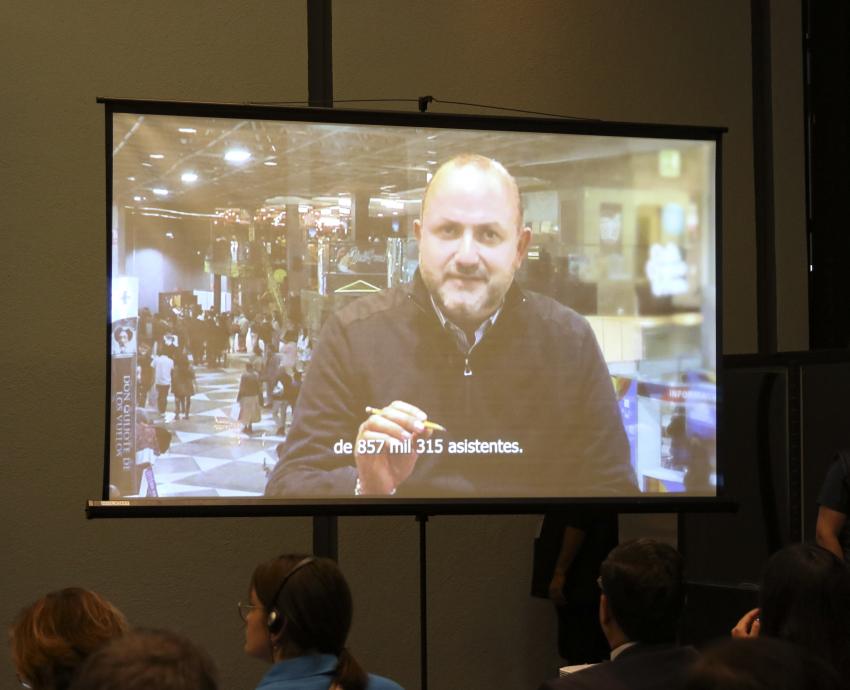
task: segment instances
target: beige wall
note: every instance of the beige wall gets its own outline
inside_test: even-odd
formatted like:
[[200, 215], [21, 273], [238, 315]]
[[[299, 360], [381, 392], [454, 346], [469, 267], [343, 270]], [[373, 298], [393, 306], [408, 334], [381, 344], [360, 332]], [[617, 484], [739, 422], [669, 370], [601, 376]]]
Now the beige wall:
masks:
[[[285, 550], [304, 550], [310, 547], [310, 520], [283, 518], [85, 521], [84, 500], [99, 495], [104, 434], [106, 253], [102, 107], [95, 104], [95, 96], [218, 101], [280, 101], [306, 99], [306, 2], [293, 2], [113, 2], [91, 0], [69, 3], [35, 1], [2, 3], [0, 193], [4, 268], [0, 277], [4, 405], [0, 466], [0, 549], [2, 553], [0, 622], [9, 621], [19, 607], [48, 590], [75, 583], [103, 591], [138, 624], [179, 628], [201, 642], [218, 659], [225, 689], [251, 688], [265, 669], [241, 654], [241, 628], [234, 609], [256, 561]], [[739, 1], [568, 2], [338, 1], [334, 6], [335, 93], [338, 98], [414, 98], [418, 95], [598, 118], [728, 126], [724, 164], [724, 343], [726, 352], [755, 351], [755, 305], [749, 3]], [[537, 521], [532, 517], [439, 517], [429, 522], [431, 688], [531, 687], [555, 671], [554, 620], [547, 603], [528, 599], [530, 548]], [[411, 689], [418, 687], [417, 525], [412, 518], [347, 518], [340, 521], [340, 557], [355, 591], [357, 609], [351, 647], [369, 669], [392, 676]], [[792, 288], [806, 281], [798, 254], [799, 204], [783, 217], [778, 255], [784, 280], [782, 334], [784, 342], [804, 343], [805, 307]], [[776, 127], [787, 134], [776, 166], [798, 171], [801, 151], [793, 110], [801, 110], [798, 90], [774, 90], [786, 108]], [[788, 41], [774, 43], [784, 62], [797, 60], [794, 17], [789, 11], [776, 24]], [[800, 175], [782, 176], [783, 197], [800, 200]], [[0, 663], [0, 686], [11, 687], [14, 673], [5, 657]]]

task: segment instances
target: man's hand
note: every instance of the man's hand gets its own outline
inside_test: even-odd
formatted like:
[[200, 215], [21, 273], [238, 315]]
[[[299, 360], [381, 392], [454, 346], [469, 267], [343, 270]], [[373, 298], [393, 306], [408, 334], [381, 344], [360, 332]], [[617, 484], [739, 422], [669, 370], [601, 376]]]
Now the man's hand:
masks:
[[753, 638], [759, 636], [760, 628], [760, 624], [759, 619], [760, 609], [755, 608], [745, 614], [739, 621], [736, 626], [732, 629], [731, 634], [733, 638]]
[[[418, 439], [429, 438], [432, 432], [424, 426], [423, 422], [427, 419], [427, 414], [418, 408], [402, 401], [395, 401], [378, 413], [374, 413], [360, 425], [355, 443], [354, 454], [360, 485], [361, 493], [369, 495], [390, 495], [404, 481], [409, 477], [415, 465], [418, 455], [416, 448]], [[411, 452], [392, 452], [394, 446], [400, 446], [410, 441]]]
[[565, 581], [565, 574], [555, 571], [549, 585], [549, 597], [556, 606], [564, 606], [566, 603], [563, 592], [563, 589]]

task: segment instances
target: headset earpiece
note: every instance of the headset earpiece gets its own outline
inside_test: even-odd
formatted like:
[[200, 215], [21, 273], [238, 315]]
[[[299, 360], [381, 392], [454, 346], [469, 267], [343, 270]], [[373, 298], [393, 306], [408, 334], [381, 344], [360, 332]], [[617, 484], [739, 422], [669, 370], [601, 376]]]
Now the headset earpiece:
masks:
[[277, 633], [283, 627], [284, 617], [277, 606], [277, 602], [286, 584], [295, 572], [313, 562], [315, 558], [310, 556], [303, 559], [296, 564], [282, 580], [272, 600], [273, 605], [268, 614], [266, 621], [266, 625], [270, 632]]

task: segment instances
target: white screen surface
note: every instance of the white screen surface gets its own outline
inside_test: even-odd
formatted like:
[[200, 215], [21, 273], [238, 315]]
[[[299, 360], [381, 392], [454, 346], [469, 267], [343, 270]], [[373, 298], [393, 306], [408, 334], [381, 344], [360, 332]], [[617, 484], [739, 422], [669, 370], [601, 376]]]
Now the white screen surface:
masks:
[[[715, 181], [716, 145], [713, 140], [143, 114], [119, 112], [112, 115], [111, 390], [109, 481], [112, 497], [356, 499], [356, 494], [414, 499], [541, 498], [715, 495], [716, 478], [716, 382]], [[417, 283], [422, 248], [416, 236], [425, 189], [442, 164], [463, 153], [486, 157], [503, 165], [519, 192], [520, 229], [528, 238], [512, 283], [477, 342], [472, 329], [463, 345], [441, 323], [427, 285]], [[438, 426], [392, 447], [388, 436], [358, 437], [359, 426], [374, 415], [393, 421], [392, 402], [407, 402]], [[358, 448], [371, 457], [391, 451], [392, 485], [363, 482], [354, 456]], [[492, 280], [503, 265], [468, 245], [474, 275], [455, 285], [461, 291]], [[452, 257], [433, 258], [432, 272], [453, 271]]]

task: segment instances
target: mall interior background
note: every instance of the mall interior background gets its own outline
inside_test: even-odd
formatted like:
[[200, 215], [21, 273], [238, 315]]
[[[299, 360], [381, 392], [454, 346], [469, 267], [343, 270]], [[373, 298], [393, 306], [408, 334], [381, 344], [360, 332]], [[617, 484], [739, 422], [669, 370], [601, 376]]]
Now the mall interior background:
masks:
[[[136, 624], [177, 628], [202, 643], [220, 664], [223, 688], [250, 687], [265, 669], [242, 655], [242, 628], [235, 609], [255, 563], [281, 551], [310, 550], [311, 532], [308, 518], [86, 521], [84, 502], [100, 495], [105, 419], [106, 226], [103, 113], [96, 96], [209, 101], [304, 101], [307, 96], [306, 2], [121, 3], [88, 0], [68, 6], [37, 1], [0, 10], [7, 37], [1, 46], [4, 144], [0, 164], [6, 268], [2, 274], [6, 404], [0, 474], [4, 597], [0, 620], [10, 621], [19, 607], [47, 591], [73, 583], [99, 590], [121, 607]], [[374, 1], [333, 5], [334, 96], [341, 99], [415, 98], [426, 93], [444, 99], [614, 120], [726, 126], [723, 177], [723, 349], [727, 354], [756, 351], [756, 314], [752, 99], [749, 2], [613, 2], [470, 3]], [[430, 683], [432, 688], [505, 686], [531, 687], [556, 667], [554, 619], [546, 603], [529, 599], [530, 551], [536, 517], [437, 517], [429, 522]], [[418, 528], [412, 518], [341, 518], [339, 559], [353, 586], [357, 608], [351, 646], [367, 668], [391, 676], [410, 689], [418, 687]], [[779, 346], [785, 350], [806, 349], [807, 333], [799, 10], [793, 3], [773, 3], [774, 137]], [[15, 678], [6, 658], [0, 664], [4, 685]], [[460, 106], [435, 106], [436, 110], [476, 112]], [[651, 528], [663, 532], [670, 520], [659, 520]], [[383, 105], [412, 110], [413, 102]]]

